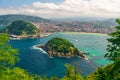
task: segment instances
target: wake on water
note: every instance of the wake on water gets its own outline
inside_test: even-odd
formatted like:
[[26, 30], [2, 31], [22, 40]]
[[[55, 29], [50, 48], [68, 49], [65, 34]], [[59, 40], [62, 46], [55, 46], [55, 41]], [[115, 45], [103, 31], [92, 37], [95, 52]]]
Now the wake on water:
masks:
[[35, 47], [39, 45], [35, 45], [31, 48], [39, 50], [43, 53], [48, 54], [48, 53], [41, 48], [39, 48]]

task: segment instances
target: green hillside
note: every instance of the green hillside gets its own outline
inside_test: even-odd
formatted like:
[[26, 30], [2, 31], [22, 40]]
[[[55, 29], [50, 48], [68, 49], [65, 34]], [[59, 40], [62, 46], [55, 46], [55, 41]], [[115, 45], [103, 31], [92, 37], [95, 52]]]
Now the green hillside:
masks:
[[2, 32], [5, 32], [9, 34], [20, 35], [32, 35], [37, 33], [40, 31], [31, 23], [27, 22], [19, 20], [20, 21], [16, 21], [12, 22], [12, 23], [2, 30]]
[[25, 21], [37, 23], [38, 22], [50, 22], [50, 20], [44, 19], [40, 17], [35, 16], [21, 15], [16, 15], [13, 14], [9, 15], [1, 15], [0, 18], [0, 25], [6, 26], [7, 25], [11, 24], [11, 22], [18, 20], [24, 20]]
[[50, 56], [51, 57], [55, 56], [59, 56], [62, 57], [60, 56], [68, 57], [75, 56], [73, 55], [82, 56], [83, 58], [82, 52], [81, 54], [77, 48], [75, 48], [75, 47], [72, 43], [67, 40], [62, 38], [57, 37], [55, 38], [54, 38], [50, 40], [46, 43], [44, 47], [45, 47], [45, 51], [47, 51]]

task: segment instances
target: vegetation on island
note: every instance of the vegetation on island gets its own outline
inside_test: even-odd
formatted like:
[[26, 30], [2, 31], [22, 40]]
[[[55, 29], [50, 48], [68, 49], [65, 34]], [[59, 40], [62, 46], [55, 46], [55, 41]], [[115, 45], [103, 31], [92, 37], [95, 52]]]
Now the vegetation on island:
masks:
[[[19, 56], [18, 51], [18, 50], [11, 47], [9, 43], [8, 45], [9, 36], [6, 34], [0, 34], [0, 80], [60, 80], [59, 78], [55, 77], [48, 78], [45, 76], [36, 75], [26, 71], [24, 69], [17, 67], [14, 66], [15, 63], [21, 60], [19, 59], [18, 54]], [[67, 69], [66, 72], [66, 77], [65, 75], [62, 79], [61, 77], [61, 80], [66, 80], [70, 79], [69, 80], [73, 78], [75, 79], [75, 75], [77, 75], [77, 79], [76, 77], [77, 80], [81, 78], [80, 74], [75, 74], [74, 67], [69, 65], [70, 64], [66, 64]]]
[[57, 56], [61, 57], [62, 56], [70, 57], [75, 55], [84, 57], [82, 53], [81, 54], [77, 48], [75, 48], [75, 47], [72, 43], [65, 39], [59, 37], [55, 37], [57, 38], [54, 38], [50, 40], [45, 44], [43, 49], [47, 52], [48, 52], [48, 53], [50, 57]]
[[105, 66], [98, 67], [96, 71], [93, 73], [87, 76], [81, 76], [79, 72], [76, 72], [76, 70], [74, 66], [67, 64], [66, 65], [67, 69], [66, 71], [66, 75], [64, 77], [60, 78], [54, 77], [48, 78], [45, 76], [34, 75], [27, 72], [25, 70], [18, 67], [14, 67], [15, 62], [19, 61], [18, 55], [18, 51], [10, 46], [8, 43], [8, 41], [9, 39], [7, 34], [0, 34], [0, 79], [3, 80], [120, 80], [120, 21], [118, 18], [116, 21], [118, 24], [118, 26], [116, 26], [116, 31], [110, 34], [111, 37], [108, 40], [110, 44], [108, 45], [107, 50], [107, 54], [104, 56], [113, 62]]
[[2, 32], [5, 32], [9, 34], [18, 35], [33, 35], [38, 33], [40, 31], [35, 27], [37, 26], [35, 26], [31, 23], [20, 20], [16, 21], [12, 22], [12, 23], [2, 30]]

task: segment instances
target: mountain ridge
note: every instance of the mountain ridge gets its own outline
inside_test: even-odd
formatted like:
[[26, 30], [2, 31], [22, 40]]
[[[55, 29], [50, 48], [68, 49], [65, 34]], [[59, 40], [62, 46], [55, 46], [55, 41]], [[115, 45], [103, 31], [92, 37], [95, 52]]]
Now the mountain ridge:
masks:
[[35, 23], [41, 22], [45, 23], [43, 22], [52, 22], [50, 20], [42, 18], [43, 17], [33, 16], [29, 15], [15, 14], [9, 14], [5, 15], [0, 15], [0, 25], [1, 25], [5, 26], [10, 24], [14, 21], [18, 20], [22, 20]]

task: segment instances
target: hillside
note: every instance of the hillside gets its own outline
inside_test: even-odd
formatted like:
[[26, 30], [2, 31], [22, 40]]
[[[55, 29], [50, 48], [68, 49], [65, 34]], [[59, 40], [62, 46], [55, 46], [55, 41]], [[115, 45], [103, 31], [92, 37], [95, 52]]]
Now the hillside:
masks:
[[50, 57], [56, 56], [63, 57], [68, 57], [79, 56], [83, 57], [85, 56], [81, 53], [80, 53], [78, 49], [76, 48], [75, 47], [72, 43], [67, 40], [62, 38], [57, 37], [55, 38], [54, 38], [50, 40], [44, 45], [43, 49], [48, 53]]
[[12, 23], [2, 30], [2, 32], [5, 32], [9, 34], [18, 35], [32, 35], [37, 33], [40, 31], [31, 23], [30, 23], [23, 21], [20, 20], [16, 21], [12, 22]]
[[10, 24], [12, 22], [18, 20], [24, 20], [24, 21], [37, 23], [42, 22], [50, 22], [50, 20], [44, 19], [40, 17], [35, 16], [21, 15], [16, 15], [13, 14], [9, 15], [1, 15], [0, 18], [0, 25], [1, 25], [5, 26]]

